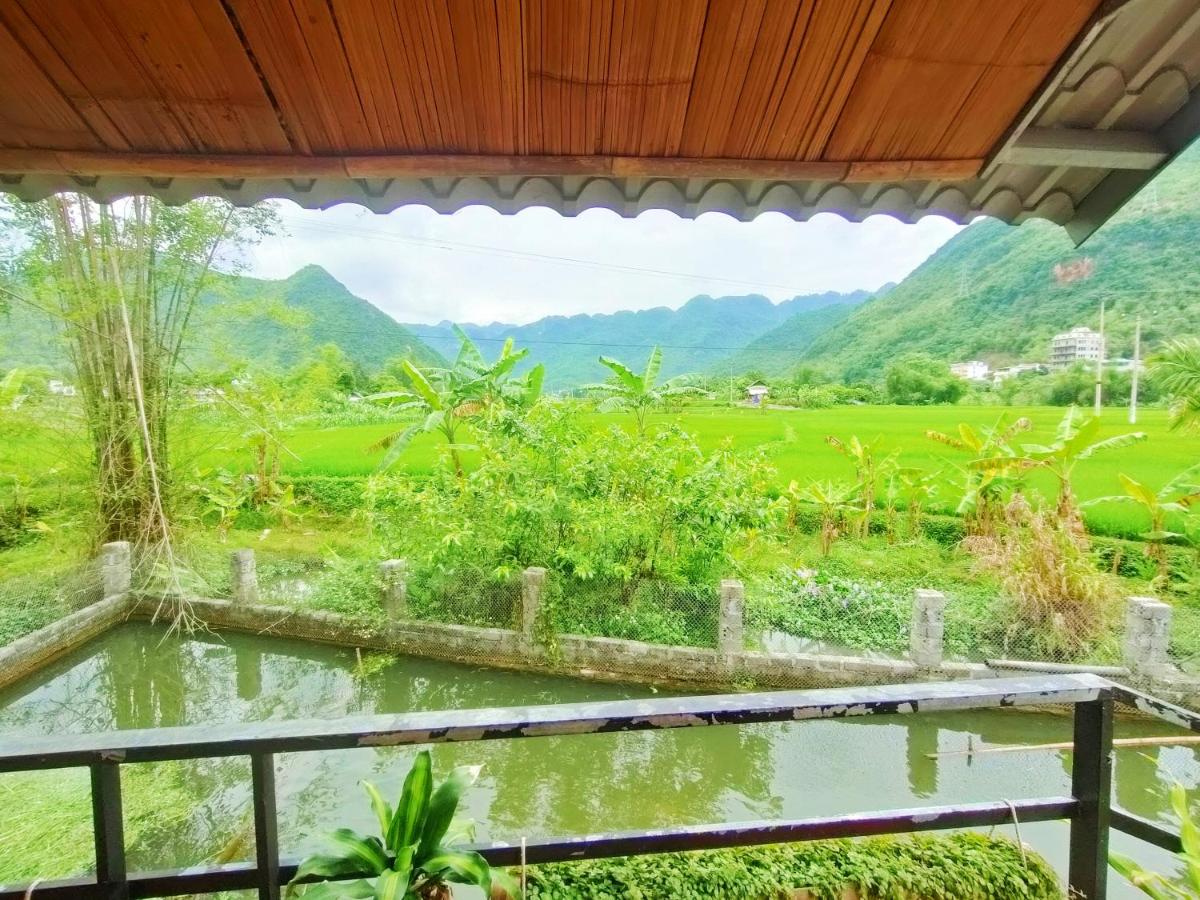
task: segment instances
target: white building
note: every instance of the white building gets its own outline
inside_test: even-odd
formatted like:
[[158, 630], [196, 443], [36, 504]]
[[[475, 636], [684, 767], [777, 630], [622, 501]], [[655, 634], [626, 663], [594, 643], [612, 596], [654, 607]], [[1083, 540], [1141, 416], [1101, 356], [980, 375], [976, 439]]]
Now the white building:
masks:
[[76, 396], [77, 392], [75, 385], [60, 380], [52, 379], [47, 382], [47, 386], [50, 393], [55, 395], [71, 397]]
[[1102, 335], [1087, 327], [1077, 326], [1069, 331], [1055, 335], [1051, 341], [1050, 354], [1051, 364], [1055, 366], [1067, 366], [1077, 361], [1094, 362], [1103, 358], [1105, 349], [1105, 342]]
[[950, 370], [952, 374], [962, 379], [969, 380], [983, 380], [987, 378], [990, 370], [989, 365], [985, 362], [978, 360], [972, 360], [964, 362], [954, 363], [950, 365]]
[[752, 384], [746, 388], [746, 400], [753, 406], [760, 406], [767, 396], [770, 390], [765, 386], [760, 384]]
[[1007, 379], [1029, 372], [1034, 372], [1043, 373], [1047, 371], [1047, 367], [1039, 363], [1021, 363], [996, 370], [992, 376], [993, 383], [998, 384]]

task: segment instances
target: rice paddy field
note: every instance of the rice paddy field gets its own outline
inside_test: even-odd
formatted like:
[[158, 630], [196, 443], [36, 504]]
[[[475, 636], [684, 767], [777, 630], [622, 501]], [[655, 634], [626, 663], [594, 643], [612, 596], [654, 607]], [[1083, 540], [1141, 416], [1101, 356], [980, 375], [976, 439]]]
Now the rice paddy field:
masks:
[[[877, 441], [885, 453], [897, 452], [900, 464], [944, 473], [935, 507], [951, 509], [958, 500], [955, 488], [965, 456], [924, 436], [927, 430], [955, 433], [962, 422], [979, 428], [994, 424], [1002, 412], [1010, 421], [1024, 415], [1034, 424], [1023, 440], [1032, 443], [1050, 442], [1065, 410], [1056, 407], [1014, 408], [948, 406], [930, 407], [866, 406], [812, 410], [697, 407], [652, 417], [655, 424], [677, 424], [693, 434], [706, 451], [727, 443], [737, 450], [763, 450], [776, 470], [779, 488], [793, 481], [850, 479], [854, 473], [850, 462], [825, 442], [826, 435]], [[1169, 430], [1166, 410], [1145, 409], [1134, 426], [1129, 425], [1125, 409], [1111, 408], [1103, 412], [1101, 438], [1133, 431], [1145, 432], [1146, 441], [1079, 462], [1073, 483], [1082, 501], [1119, 493], [1118, 472], [1158, 488], [1181, 470], [1200, 462], [1200, 433]], [[284, 439], [293, 456], [284, 461], [284, 470], [295, 475], [359, 476], [374, 473], [383, 454], [366, 449], [394, 428], [382, 424], [333, 428], [311, 428], [289, 432]], [[1130, 506], [1105, 504], [1088, 510], [1089, 524], [1099, 532], [1127, 532], [1143, 527], [1138, 510]], [[419, 435], [398, 467], [418, 475], [429, 471], [443, 451], [436, 435]], [[588, 420], [595, 428], [619, 427], [632, 434], [632, 418], [627, 414], [590, 414]], [[239, 454], [214, 445], [201, 456], [205, 465], [229, 465]], [[1056, 490], [1054, 479], [1047, 472], [1033, 472], [1030, 485], [1048, 496]]]
[[[896, 453], [900, 464], [941, 473], [941, 487], [931, 506], [948, 511], [956, 505], [965, 456], [926, 437], [927, 430], [955, 433], [960, 423], [986, 428], [1004, 414], [1009, 421], [1024, 415], [1034, 424], [1023, 440], [1033, 443], [1050, 442], [1065, 409], [1052, 407], [1020, 408], [949, 406], [925, 407], [869, 406], [812, 410], [731, 408], [702, 406], [652, 416], [652, 425], [677, 425], [692, 433], [706, 451], [726, 444], [741, 451], [762, 450], [776, 470], [777, 487], [784, 488], [792, 481], [851, 479], [853, 465], [825, 442], [828, 435], [878, 442], [884, 453]], [[1081, 501], [1120, 493], [1119, 472], [1157, 488], [1185, 468], [1200, 462], [1200, 433], [1169, 430], [1166, 410], [1144, 409], [1136, 426], [1129, 425], [1125, 409], [1113, 408], [1103, 411], [1101, 438], [1138, 430], [1146, 434], [1146, 441], [1080, 461], [1073, 480]], [[281, 436], [288, 450], [281, 463], [289, 475], [366, 476], [376, 471], [383, 454], [367, 448], [400, 425], [377, 424], [289, 430]], [[84, 471], [78, 451], [83, 444], [51, 429], [13, 435], [0, 446], [0, 475], [21, 477], [45, 490], [55, 484], [67, 492]], [[250, 469], [251, 463], [243, 428], [193, 428], [175, 444], [176, 458], [187, 471]], [[1138, 509], [1131, 506], [1105, 504], [1088, 509], [1089, 526], [1101, 533], [1132, 534], [1145, 527]], [[429, 472], [444, 451], [440, 436], [422, 433], [409, 448], [397, 467], [418, 476]], [[620, 413], [590, 414], [586, 420], [595, 428], [619, 428], [632, 436], [632, 416]], [[1050, 473], [1033, 472], [1029, 484], [1047, 496], [1057, 489]]]

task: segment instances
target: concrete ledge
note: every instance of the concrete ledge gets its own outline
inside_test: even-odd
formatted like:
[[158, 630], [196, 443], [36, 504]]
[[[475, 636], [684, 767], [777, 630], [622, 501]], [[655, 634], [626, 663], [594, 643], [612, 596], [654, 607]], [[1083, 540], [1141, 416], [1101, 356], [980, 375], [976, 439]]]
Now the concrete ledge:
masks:
[[[751, 683], [758, 689], [773, 689], [993, 678], [1003, 671], [983, 664], [945, 661], [936, 666], [922, 666], [908, 659], [748, 651], [723, 653], [714, 648], [671, 646], [605, 637], [560, 634], [555, 649], [532, 646], [515, 630], [409, 620], [373, 623], [359, 622], [332, 612], [232, 602], [227, 600], [193, 598], [188, 601], [196, 618], [213, 629], [283, 637], [343, 647], [357, 647], [496, 668], [554, 673], [599, 680], [649, 683], [692, 689], [728, 690], [733, 685]], [[159, 607], [160, 598], [119, 596], [101, 601], [0, 649], [0, 688], [12, 684], [128, 618], [150, 619]], [[1159, 691], [1173, 700], [1191, 704], [1200, 700], [1200, 681], [1177, 674], [1170, 678], [1126, 678], [1132, 686]], [[1035, 669], [1046, 664], [1026, 663], [1022, 666]]]
[[129, 616], [134, 604], [127, 595], [117, 595], [92, 604], [0, 648], [0, 690], [33, 673], [98, 636]]

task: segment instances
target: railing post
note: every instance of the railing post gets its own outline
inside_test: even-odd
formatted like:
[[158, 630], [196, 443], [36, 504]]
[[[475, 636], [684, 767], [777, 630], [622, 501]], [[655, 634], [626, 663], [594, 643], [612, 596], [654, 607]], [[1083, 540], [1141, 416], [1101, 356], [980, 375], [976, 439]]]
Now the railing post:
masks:
[[739, 579], [723, 579], [720, 584], [720, 601], [717, 642], [717, 648], [726, 664], [732, 664], [732, 655], [743, 650], [743, 631], [744, 585]]
[[400, 559], [392, 559], [379, 563], [379, 576], [382, 604], [385, 615], [390, 620], [401, 619], [407, 616], [406, 560]]
[[910, 637], [910, 657], [914, 663], [922, 667], [935, 668], [942, 665], [944, 654], [944, 620], [946, 601], [945, 595], [939, 591], [926, 589], [915, 589], [913, 602]]
[[1126, 663], [1135, 676], [1151, 678], [1170, 670], [1169, 645], [1172, 614], [1172, 606], [1150, 597], [1130, 597], [1127, 602], [1125, 625], [1124, 654]]
[[522, 573], [519, 621], [519, 638], [523, 648], [528, 652], [533, 648], [536, 623], [540, 608], [547, 570], [540, 567], [528, 567]]
[[1108, 851], [1111, 798], [1113, 708], [1112, 697], [1106, 690], [1100, 699], [1076, 704], [1074, 708], [1074, 745], [1072, 767], [1072, 793], [1078, 804], [1078, 810], [1070, 825], [1070, 842], [1068, 884], [1071, 898], [1081, 900], [1105, 900], [1108, 871]]
[[117, 898], [128, 897], [128, 888], [123, 829], [123, 816], [119, 764], [112, 762], [102, 762], [90, 765], [92, 812], [96, 862], [96, 877], [97, 883], [108, 888], [107, 896]]
[[278, 830], [274, 765], [274, 755], [269, 753], [251, 755], [251, 766], [258, 894], [260, 900], [277, 900], [280, 896], [279, 870]]
[[231, 591], [233, 602], [240, 604], [256, 604], [259, 599], [255, 555], [253, 550], [249, 549], [232, 551], [230, 559], [231, 571]]
[[117, 541], [103, 544], [100, 560], [102, 595], [104, 599], [125, 594], [130, 590], [132, 577], [131, 546], [128, 541]]

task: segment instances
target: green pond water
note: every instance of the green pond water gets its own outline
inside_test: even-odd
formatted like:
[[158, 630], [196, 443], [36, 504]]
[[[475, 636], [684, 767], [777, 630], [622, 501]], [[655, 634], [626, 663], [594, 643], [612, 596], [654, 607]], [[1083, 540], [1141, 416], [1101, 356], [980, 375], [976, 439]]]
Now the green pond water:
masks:
[[[1070, 717], [1049, 712], [995, 711], [674, 730], [656, 733], [587, 735], [437, 746], [433, 750], [437, 771], [462, 763], [484, 764], [483, 776], [466, 801], [482, 840], [503, 840], [711, 822], [801, 817], [877, 809], [1068, 794], [1070, 754], [1046, 751], [930, 759], [930, 753], [965, 749], [972, 737], [976, 743], [1047, 743], [1071, 739]], [[120, 729], [645, 697], [654, 689], [492, 670], [409, 658], [357, 658], [354, 651], [271, 638], [238, 635], [168, 638], [147, 624], [121, 627], [0, 695], [0, 738], [36, 734], [66, 735]], [[242, 759], [124, 766], [130, 865], [137, 869], [184, 866], [212, 860], [224, 849], [230, 859], [249, 859], [253, 847], [237, 840], [249, 818], [249, 767]], [[375, 826], [358, 781], [373, 780], [388, 796], [398, 792], [412, 749], [377, 748], [280, 756], [277, 778], [283, 853], [298, 856], [321, 847], [323, 834], [343, 824], [368, 832]], [[88, 870], [89, 841], [86, 773], [75, 771], [0, 776], [0, 882], [72, 874]], [[1116, 753], [1116, 794], [1120, 807], [1171, 824], [1165, 792], [1174, 779], [1194, 789], [1200, 781], [1200, 766], [1191, 747], [1162, 747]], [[1021, 835], [1060, 868], [1065, 866], [1067, 827], [1057, 822], [1022, 826]], [[1114, 833], [1114, 847], [1164, 871], [1176, 868], [1171, 856]], [[1165, 724], [1120, 719], [1118, 737], [1171, 733]], [[1112, 897], [1141, 897], [1113, 876]]]

